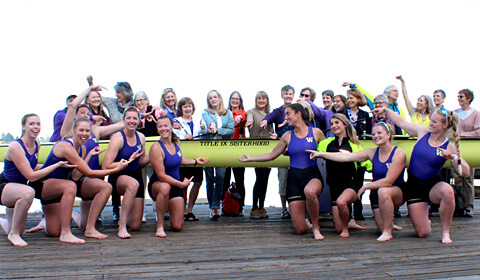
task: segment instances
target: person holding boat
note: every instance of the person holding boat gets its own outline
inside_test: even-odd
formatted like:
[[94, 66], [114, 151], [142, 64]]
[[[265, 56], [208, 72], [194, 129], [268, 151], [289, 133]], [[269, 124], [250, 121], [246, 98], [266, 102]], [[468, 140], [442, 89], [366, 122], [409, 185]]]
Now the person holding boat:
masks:
[[[291, 216], [292, 224], [296, 234], [305, 234], [311, 228], [313, 228], [313, 235], [315, 240], [323, 240], [324, 236], [321, 234], [318, 222], [319, 212], [319, 206], [318, 197], [321, 193], [322, 189], [322, 177], [318, 168], [316, 161], [309, 158], [310, 153], [305, 150], [316, 150], [319, 142], [325, 138], [321, 130], [313, 127], [309, 125], [314, 116], [309, 104], [303, 101], [285, 106], [285, 118], [289, 126], [293, 126], [293, 130], [285, 132], [278, 143], [270, 153], [257, 156], [244, 155], [243, 157], [238, 157], [238, 161], [249, 162], [255, 161], [262, 162], [273, 160], [282, 154], [288, 149], [288, 153], [290, 157], [290, 166], [287, 178], [287, 187], [286, 194]], [[305, 207], [311, 219], [311, 224], [305, 217]]]
[[374, 113], [386, 112], [390, 119], [413, 137], [418, 137], [412, 151], [408, 172], [408, 179], [404, 193], [410, 218], [417, 235], [422, 238], [428, 236], [431, 232], [431, 227], [428, 215], [428, 201], [440, 205], [440, 215], [442, 226], [442, 243], [453, 243], [450, 234], [450, 226], [455, 208], [454, 190], [449, 184], [443, 181], [440, 175], [441, 169], [446, 160], [450, 160], [454, 169], [463, 177], [468, 177], [470, 173], [469, 165], [460, 155], [458, 127], [459, 119], [457, 113], [443, 109], [438, 109], [432, 114], [429, 129], [422, 125], [409, 123], [399, 115], [387, 108], [375, 108]]

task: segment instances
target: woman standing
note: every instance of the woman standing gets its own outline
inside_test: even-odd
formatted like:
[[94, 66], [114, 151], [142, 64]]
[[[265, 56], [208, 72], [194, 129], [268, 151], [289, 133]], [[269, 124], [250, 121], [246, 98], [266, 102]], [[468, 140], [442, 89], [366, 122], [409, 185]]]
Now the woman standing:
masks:
[[[246, 113], [244, 109], [243, 100], [239, 92], [235, 91], [230, 95], [228, 109], [232, 112], [235, 126], [233, 135], [232, 135], [231, 139], [245, 138]], [[243, 209], [245, 197], [245, 187], [244, 183], [245, 169], [244, 167], [237, 167], [233, 168], [229, 167], [226, 170], [223, 187], [222, 200], [224, 199], [225, 195], [228, 191], [230, 184], [231, 179], [231, 175], [232, 169], [235, 178], [236, 188], [241, 198], [239, 202], [240, 206], [239, 216], [244, 216]]]
[[[39, 117], [35, 114], [27, 114], [22, 119], [22, 135], [20, 139], [16, 140], [10, 144], [5, 154], [4, 170], [0, 177], [0, 204], [6, 206], [7, 219], [0, 218], [0, 224], [2, 228], [8, 236], [8, 240], [15, 246], [26, 246], [28, 245], [22, 238], [29, 209], [33, 201], [34, 197], [42, 199], [42, 188], [37, 191], [33, 188], [27, 185], [27, 181], [35, 181], [41, 179], [60, 167], [73, 167], [65, 161], [62, 161], [43, 169], [37, 170], [38, 158], [40, 143], [37, 139], [40, 132], [41, 126]], [[43, 190], [43, 196], [46, 198], [50, 196], [61, 195], [64, 190], [60, 184], [49, 184]], [[76, 239], [67, 229], [60, 240], [65, 242], [82, 243], [80, 239]]]
[[[270, 113], [270, 108], [269, 99], [267, 93], [263, 91], [259, 91], [256, 95], [255, 100], [255, 107], [247, 112], [246, 117], [247, 115], [246, 127], [249, 128], [250, 137], [263, 138], [270, 138], [274, 131], [272, 124], [267, 125], [264, 129], [260, 127], [260, 124], [266, 115]], [[253, 199], [252, 208], [250, 214], [250, 218], [267, 218], [268, 214], [264, 208], [264, 203], [266, 195], [268, 183], [269, 175], [271, 171], [271, 168], [261, 168], [257, 167], [255, 170], [256, 180], [253, 189]]]
[[[322, 179], [316, 161], [309, 158], [310, 153], [305, 150], [316, 150], [318, 141], [319, 142], [325, 138], [320, 129], [309, 126], [310, 121], [313, 117], [313, 113], [298, 102], [287, 106], [285, 112], [287, 121], [289, 125], [294, 127], [294, 130], [286, 132], [281, 138], [279, 142], [270, 153], [251, 157], [247, 155], [238, 158], [239, 161], [246, 162], [256, 161], [263, 162], [273, 160], [283, 153], [288, 148], [290, 159], [290, 168], [288, 172], [287, 185], [287, 198], [289, 205], [291, 216], [293, 226], [296, 234], [305, 234], [309, 228], [313, 226], [313, 234], [315, 240], [323, 240], [324, 236], [320, 232], [318, 223], [319, 209], [318, 197], [322, 190]], [[305, 206], [312, 221], [312, 225], [305, 218]]]
[[[441, 109], [432, 114], [429, 129], [422, 125], [410, 123], [394, 112], [386, 108], [377, 108], [373, 112], [381, 112], [386, 111], [388, 116], [394, 123], [402, 128], [410, 135], [418, 138], [413, 149], [408, 170], [408, 179], [405, 190], [405, 199], [407, 202], [408, 211], [414, 228], [419, 237], [427, 237], [431, 232], [431, 226], [428, 217], [428, 202], [432, 202], [436, 204], [440, 204], [440, 215], [442, 226], [442, 243], [452, 243], [449, 230], [455, 207], [455, 200], [453, 188], [450, 185], [443, 181], [440, 175], [441, 169], [447, 159], [451, 160], [454, 168], [462, 177], [469, 177], [470, 169], [468, 165], [464, 160], [460, 158], [459, 141], [459, 136], [457, 131], [458, 121], [458, 115], [454, 112]], [[455, 144], [455, 146], [451, 144], [447, 136], [451, 137]]]
[[408, 111], [411, 117], [411, 124], [420, 124], [424, 126], [428, 129], [430, 124], [431, 119], [431, 115], [435, 111], [435, 106], [431, 97], [427, 95], [422, 95], [418, 98], [417, 103], [417, 108], [413, 107], [408, 95], [405, 84], [405, 82], [401, 75], [396, 77], [397, 79], [401, 81], [402, 87], [402, 92], [405, 102]]
[[373, 181], [362, 186], [358, 192], [358, 199], [360, 200], [363, 193], [366, 189], [370, 189], [370, 199], [376, 225], [381, 234], [376, 241], [387, 241], [393, 239], [392, 230], [394, 228], [393, 221], [394, 207], [399, 207], [403, 202], [403, 194], [401, 188], [404, 184], [403, 174], [406, 162], [406, 156], [404, 151], [393, 145], [392, 141], [394, 133], [392, 125], [382, 122], [378, 122], [373, 128], [373, 142], [379, 147], [361, 150], [355, 153], [329, 152], [320, 152], [312, 151], [311, 158], [316, 158], [321, 157], [331, 161], [342, 162], [363, 162], [369, 160], [373, 163]]
[[[349, 233], [348, 228], [350, 213], [348, 206], [357, 200], [357, 192], [360, 187], [355, 181], [356, 172], [358, 167], [367, 167], [370, 162], [364, 162], [360, 164], [355, 162], [341, 163], [326, 159], [326, 170], [328, 175], [326, 181], [330, 188], [332, 204], [333, 221], [337, 232], [340, 233], [340, 237], [349, 237]], [[330, 126], [331, 130], [335, 135], [335, 137], [331, 137], [319, 143], [318, 148], [318, 152], [342, 152], [349, 153], [356, 152], [361, 150], [360, 143], [353, 126], [344, 114], [336, 113], [330, 119]]]
[[144, 202], [144, 194], [145, 190], [142, 175], [141, 168], [149, 163], [149, 157], [145, 155], [145, 136], [135, 130], [140, 122], [140, 111], [135, 107], [126, 107], [123, 120], [125, 124], [125, 128], [121, 131], [113, 135], [107, 150], [103, 163], [103, 168], [115, 168], [118, 164], [124, 160], [133, 161], [122, 172], [109, 176], [109, 183], [111, 183], [113, 188], [112, 193], [116, 193], [124, 196], [120, 213], [118, 236], [121, 238], [130, 238], [131, 236], [127, 230], [127, 224], [133, 231], [138, 231], [141, 227]]
[[345, 96], [341, 95], [335, 95], [333, 99], [333, 108], [335, 112], [341, 112], [345, 111], [348, 107], [347, 103], [347, 99]]
[[[195, 107], [192, 99], [188, 97], [183, 97], [178, 103], [177, 113], [178, 117], [174, 120], [180, 125], [181, 129], [174, 129], [175, 134], [182, 140], [191, 140], [200, 135], [208, 133], [207, 132], [206, 126], [202, 119], [196, 119], [192, 116], [195, 112]], [[188, 196], [188, 208], [185, 204], [185, 210], [184, 217], [185, 221], [197, 221], [198, 219], [193, 213], [193, 208], [197, 199], [199, 190], [203, 181], [203, 167], [180, 167], [180, 179], [189, 178], [193, 177], [192, 181], [193, 185]], [[186, 204], [188, 187], [183, 189], [185, 201]]]
[[[207, 107], [202, 113], [202, 117], [208, 129], [208, 132], [216, 135], [213, 139], [230, 139], [234, 131], [234, 121], [232, 112], [224, 107], [223, 100], [220, 94], [215, 90], [211, 90], [207, 96]], [[220, 207], [220, 203], [226, 169], [225, 167], [206, 167], [205, 169], [207, 188], [207, 198], [209, 202], [209, 208], [211, 209], [210, 218], [215, 221], [220, 217], [218, 210]]]
[[167, 116], [161, 116], [157, 122], [158, 133], [162, 138], [153, 144], [150, 150], [151, 163], [154, 169], [154, 174], [148, 186], [149, 194], [156, 203], [157, 225], [156, 237], [166, 238], [163, 224], [166, 211], [168, 210], [170, 214], [170, 225], [174, 231], [181, 231], [183, 226], [185, 205], [183, 197], [183, 189], [189, 186], [194, 177], [186, 178], [181, 180], [179, 171], [180, 165], [192, 165], [203, 164], [209, 161], [200, 157], [196, 159], [189, 159], [182, 156], [179, 139], [173, 132], [173, 120]]

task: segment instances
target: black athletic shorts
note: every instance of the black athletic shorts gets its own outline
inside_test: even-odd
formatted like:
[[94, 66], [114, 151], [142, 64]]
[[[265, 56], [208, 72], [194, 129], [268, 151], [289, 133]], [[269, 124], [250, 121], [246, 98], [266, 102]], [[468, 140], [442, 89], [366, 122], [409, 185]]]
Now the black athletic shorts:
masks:
[[180, 175], [180, 179], [182, 180], [185, 178], [190, 179], [193, 175], [194, 177], [192, 181], [193, 182], [202, 182], [203, 180], [203, 167], [180, 167], [179, 171]]
[[112, 186], [112, 196], [116, 194], [118, 196], [120, 196], [116, 187], [116, 183], [118, 179], [121, 175], [124, 175], [129, 176], [135, 179], [139, 184], [139, 186], [136, 194], [136, 198], [145, 198], [145, 188], [142, 173], [141, 168], [131, 171], [127, 171], [123, 170], [117, 173], [108, 176], [108, 181]]
[[305, 201], [306, 199], [305, 195], [304, 190], [307, 184], [313, 179], [318, 179], [321, 183], [323, 180], [317, 165], [316, 165], [303, 169], [296, 168], [290, 167], [288, 171], [287, 182], [287, 187], [286, 192], [287, 200], [289, 203], [293, 201]]
[[404, 197], [407, 202], [407, 205], [415, 203], [424, 202], [430, 202], [429, 193], [436, 183], [444, 181], [443, 180], [440, 175], [427, 179], [420, 179], [413, 174], [409, 169], [408, 172], [408, 178], [405, 189], [405, 193]]
[[49, 176], [47, 176], [43, 178], [33, 182], [29, 182], [28, 185], [35, 189], [35, 198], [40, 199], [42, 205], [47, 205], [51, 204], [58, 203], [61, 201], [61, 196], [60, 196], [57, 198], [50, 200], [45, 200], [41, 199], [43, 188], [44, 183], [49, 179], [54, 179]]
[[[169, 200], [174, 198], [177, 197], [184, 197], [183, 194], [183, 189], [175, 186], [171, 186], [170, 192], [169, 195]], [[153, 175], [149, 182], [148, 186], [148, 190], [149, 194], [152, 199], [152, 200], [156, 201], [156, 197], [154, 197], [153, 192], [153, 185], [154, 183], [160, 181], [154, 176]]]

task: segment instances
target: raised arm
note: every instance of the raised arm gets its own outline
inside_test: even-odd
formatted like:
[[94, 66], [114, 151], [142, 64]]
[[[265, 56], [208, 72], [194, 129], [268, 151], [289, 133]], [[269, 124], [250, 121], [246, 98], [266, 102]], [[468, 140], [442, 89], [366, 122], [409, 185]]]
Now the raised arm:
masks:
[[386, 112], [386, 113], [391, 121], [397, 126], [398, 126], [407, 132], [410, 136], [415, 137], [420, 137], [427, 133], [429, 131], [428, 130], [425, 126], [417, 124], [413, 124], [407, 121], [401, 116], [395, 112], [389, 109], [384, 107], [379, 107], [381, 108], [377, 108], [372, 112], [377, 113], [381, 113]]
[[98, 136], [96, 137], [99, 139], [110, 136], [111, 135], [123, 129], [124, 128], [124, 124], [123, 119], [122, 121], [106, 126], [97, 126], [97, 129], [95, 129], [95, 132], [99, 133], [94, 135]]
[[400, 79], [402, 89], [402, 93], [407, 109], [410, 116], [412, 116], [415, 108], [413, 107], [408, 95], [406, 88], [405, 82], [402, 76], [401, 75], [396, 77], [399, 81]]

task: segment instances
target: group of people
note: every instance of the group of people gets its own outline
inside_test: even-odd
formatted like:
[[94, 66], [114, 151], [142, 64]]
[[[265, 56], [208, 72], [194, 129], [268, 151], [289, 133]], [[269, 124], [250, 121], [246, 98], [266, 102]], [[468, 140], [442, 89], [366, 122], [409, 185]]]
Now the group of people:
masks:
[[[130, 230], [140, 230], [144, 210], [145, 188], [154, 201], [157, 223], [156, 237], [165, 237], [164, 220], [168, 216], [172, 230], [181, 231], [184, 221], [198, 220], [193, 211], [205, 171], [207, 194], [211, 220], [219, 220], [221, 213], [221, 202], [230, 184], [232, 170], [240, 197], [240, 217], [245, 203], [244, 168], [202, 167], [209, 160], [201, 157], [190, 159], [182, 156], [180, 141], [207, 137], [213, 139], [239, 139], [247, 136], [280, 139], [272, 152], [262, 155], [237, 157], [242, 162], [272, 160], [282, 154], [289, 154], [290, 168], [278, 168], [279, 193], [282, 201], [282, 218], [291, 218], [296, 234], [303, 234], [312, 229], [315, 240], [323, 240], [318, 223], [319, 207], [318, 197], [328, 184], [335, 228], [341, 237], [347, 237], [352, 214], [351, 204], [360, 200], [365, 189], [370, 189], [370, 199], [376, 224], [381, 234], [378, 241], [386, 241], [392, 238], [394, 208], [406, 202], [415, 231], [421, 237], [429, 235], [428, 202], [439, 204], [443, 231], [442, 243], [451, 243], [449, 229], [455, 206], [454, 192], [450, 185], [442, 181], [440, 171], [445, 161], [450, 159], [458, 177], [471, 178], [470, 166], [460, 157], [459, 138], [468, 129], [471, 136], [480, 134], [480, 113], [470, 107], [474, 94], [468, 90], [461, 90], [458, 97], [461, 108], [455, 112], [446, 110], [442, 105], [445, 96], [443, 91], [433, 93], [436, 109], [431, 106], [431, 97], [422, 94], [415, 109], [410, 105], [403, 78], [399, 76], [412, 123], [406, 121], [397, 103], [398, 89], [394, 86], [388, 86], [384, 93], [373, 98], [356, 84], [344, 83], [349, 88], [346, 97], [327, 90], [322, 93], [324, 107], [315, 105], [316, 91], [305, 87], [296, 100], [294, 88], [288, 85], [280, 89], [283, 105], [271, 111], [269, 97], [263, 90], [255, 95], [255, 107], [245, 112], [241, 93], [233, 91], [226, 107], [220, 92], [213, 90], [207, 93], [207, 108], [203, 110], [201, 119], [195, 116], [195, 104], [189, 96], [178, 100], [173, 89], [164, 89], [159, 106], [150, 104], [147, 94], [141, 91], [134, 94], [128, 81], [115, 84], [116, 98], [100, 96], [103, 87], [93, 85], [92, 77], [88, 78], [90, 87], [77, 96], [67, 97], [67, 107], [55, 113], [53, 141], [57, 141], [43, 165], [38, 164], [40, 120], [36, 114], [25, 115], [22, 120], [22, 136], [10, 145], [5, 155], [5, 170], [0, 176], [0, 204], [7, 206], [7, 219], [0, 219], [0, 224], [14, 246], [28, 245], [22, 238], [29, 208], [34, 198], [41, 200], [44, 219], [42, 227], [48, 236], [56, 236], [63, 242], [84, 244], [85, 240], [74, 236], [69, 227], [72, 218], [84, 232], [85, 237], [102, 239], [108, 236], [96, 230], [95, 224], [111, 195], [119, 238], [131, 238]], [[271, 167], [255, 168], [256, 180], [253, 189], [252, 218], [268, 218], [264, 204]], [[393, 136], [405, 133], [418, 138], [411, 156], [407, 183], [403, 178], [406, 162], [406, 153], [392, 143]], [[371, 133], [378, 148], [363, 149], [358, 140]], [[98, 145], [99, 139], [111, 139], [101, 166], [98, 156], [103, 152]], [[325, 158], [327, 178], [322, 177], [315, 158]], [[160, 136], [146, 154], [145, 139], [149, 136]], [[373, 182], [364, 185], [363, 177], [366, 170], [373, 172]], [[75, 197], [81, 198], [80, 213], [72, 212]], [[373, 116], [359, 108], [366, 105], [372, 109]], [[187, 189], [193, 183], [192, 187], [187, 197]]]

